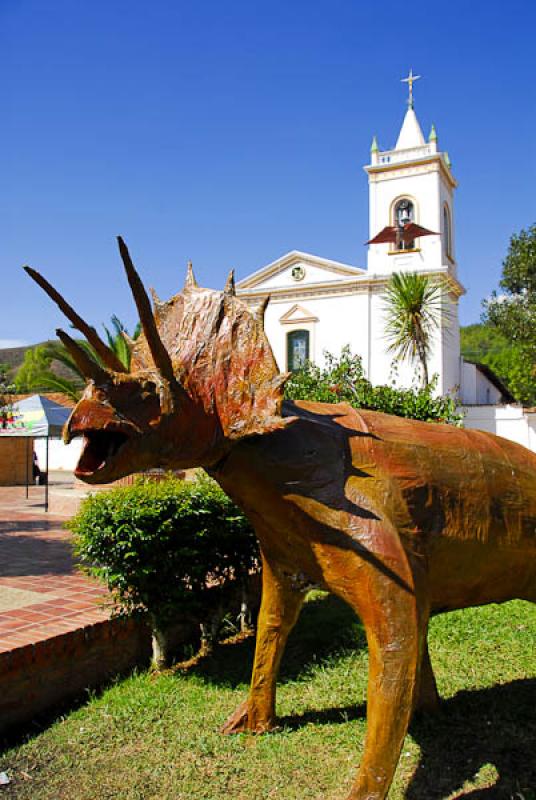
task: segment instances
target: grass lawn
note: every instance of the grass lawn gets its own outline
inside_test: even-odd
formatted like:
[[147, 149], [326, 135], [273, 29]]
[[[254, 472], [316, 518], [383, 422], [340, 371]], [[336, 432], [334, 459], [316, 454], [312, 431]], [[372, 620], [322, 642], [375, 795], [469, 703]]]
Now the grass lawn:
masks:
[[[120, 681], [75, 710], [0, 753], [0, 771], [7, 771], [12, 783], [0, 789], [0, 800], [222, 800], [293, 800], [345, 798], [361, 756], [365, 732], [367, 654], [362, 628], [349, 610], [332, 597], [318, 597], [307, 604], [286, 650], [278, 696], [281, 731], [263, 737], [222, 737], [217, 729], [246, 693], [254, 640], [220, 646], [212, 656], [185, 673], [154, 676], [145, 672]], [[389, 799], [430, 800], [449, 798], [536, 800], [536, 605], [516, 601], [505, 605], [457, 612], [432, 620], [430, 650], [444, 704], [439, 715], [414, 720], [407, 738]]]

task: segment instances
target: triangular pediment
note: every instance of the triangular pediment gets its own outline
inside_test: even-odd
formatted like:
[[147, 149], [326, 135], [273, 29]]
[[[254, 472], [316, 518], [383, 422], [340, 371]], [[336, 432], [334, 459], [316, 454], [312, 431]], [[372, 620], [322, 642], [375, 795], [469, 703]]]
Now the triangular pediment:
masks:
[[280, 258], [248, 276], [237, 283], [238, 291], [242, 290], [269, 291], [273, 289], [294, 287], [298, 289], [306, 285], [312, 285], [345, 281], [349, 279], [362, 276], [366, 270], [298, 251], [291, 251]]
[[290, 324], [312, 322], [317, 322], [318, 318], [304, 307], [298, 304], [296, 304], [280, 317], [280, 323], [285, 324]]

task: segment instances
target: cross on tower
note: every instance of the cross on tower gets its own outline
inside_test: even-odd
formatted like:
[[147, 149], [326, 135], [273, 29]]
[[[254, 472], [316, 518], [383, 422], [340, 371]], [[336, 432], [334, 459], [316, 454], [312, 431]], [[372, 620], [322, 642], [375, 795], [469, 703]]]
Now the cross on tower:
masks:
[[423, 76], [417, 75], [413, 75], [412, 69], [411, 67], [409, 74], [406, 78], [400, 80], [404, 82], [408, 83], [409, 92], [408, 105], [409, 108], [413, 108], [413, 83], [417, 80]]

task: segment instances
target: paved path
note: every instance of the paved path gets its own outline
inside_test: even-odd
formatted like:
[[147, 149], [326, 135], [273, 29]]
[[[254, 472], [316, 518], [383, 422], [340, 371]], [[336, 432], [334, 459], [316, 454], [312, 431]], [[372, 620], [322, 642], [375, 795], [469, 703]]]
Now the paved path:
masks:
[[75, 486], [70, 475], [58, 477], [50, 486], [50, 513], [44, 511], [44, 488], [31, 486], [26, 500], [24, 487], [0, 487], [0, 653], [48, 639], [109, 618], [110, 610], [102, 606], [108, 596], [99, 583], [82, 575], [76, 568], [72, 555], [69, 532], [62, 527], [65, 521], [72, 515], [87, 492], [85, 488]]

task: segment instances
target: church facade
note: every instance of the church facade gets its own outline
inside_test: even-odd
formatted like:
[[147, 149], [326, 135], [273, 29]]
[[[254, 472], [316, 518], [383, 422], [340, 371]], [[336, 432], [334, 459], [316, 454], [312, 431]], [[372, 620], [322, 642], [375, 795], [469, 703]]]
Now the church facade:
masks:
[[[477, 365], [465, 363], [460, 356], [458, 303], [465, 290], [459, 279], [455, 245], [454, 208], [455, 181], [448, 154], [440, 150], [434, 126], [426, 141], [414, 110], [411, 91], [410, 100], [394, 149], [381, 150], [374, 137], [369, 162], [364, 168], [368, 176], [369, 192], [369, 226], [370, 240], [387, 230], [392, 240], [369, 244], [366, 268], [342, 263], [299, 251], [292, 251], [246, 277], [237, 284], [237, 293], [252, 307], [271, 297], [265, 316], [265, 328], [281, 372], [296, 370], [305, 359], [321, 364], [325, 351], [338, 356], [345, 345], [361, 358], [366, 376], [374, 385], [393, 383], [399, 386], [410, 387], [420, 382], [420, 365], [407, 360], [394, 362], [386, 334], [386, 288], [392, 273], [420, 273], [444, 284], [444, 313], [433, 339], [428, 368], [430, 375], [437, 375], [437, 393], [455, 393], [464, 404], [498, 404], [504, 399], [503, 387]], [[394, 234], [404, 230], [422, 233], [409, 240]]]

